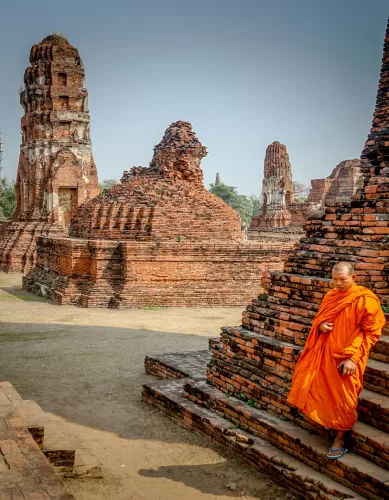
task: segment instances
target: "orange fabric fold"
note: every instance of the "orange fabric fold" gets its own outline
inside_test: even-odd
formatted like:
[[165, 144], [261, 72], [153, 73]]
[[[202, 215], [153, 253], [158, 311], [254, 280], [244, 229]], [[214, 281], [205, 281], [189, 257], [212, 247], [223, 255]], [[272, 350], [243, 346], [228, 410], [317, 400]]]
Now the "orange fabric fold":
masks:
[[[357, 418], [356, 408], [359, 394], [363, 386], [363, 374], [365, 370], [370, 350], [380, 337], [382, 329], [386, 321], [378, 297], [367, 288], [355, 285], [345, 292], [333, 290], [326, 294], [315, 317], [303, 351], [298, 361], [292, 381], [288, 402], [302, 410], [307, 416], [326, 427], [342, 430], [351, 429]], [[349, 376], [340, 374], [338, 368], [339, 363], [348, 357], [356, 363], [356, 374]], [[332, 322], [335, 326], [329, 334], [319, 332], [319, 325], [324, 322]]]

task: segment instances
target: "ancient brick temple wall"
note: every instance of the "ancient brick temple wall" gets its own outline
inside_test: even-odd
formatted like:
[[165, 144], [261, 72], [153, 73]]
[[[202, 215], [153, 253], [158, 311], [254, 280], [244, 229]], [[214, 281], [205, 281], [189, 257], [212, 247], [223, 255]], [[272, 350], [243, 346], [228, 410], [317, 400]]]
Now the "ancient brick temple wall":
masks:
[[244, 304], [254, 290], [261, 291], [261, 275], [265, 270], [280, 269], [282, 259], [291, 247], [291, 242], [250, 243], [243, 240], [238, 213], [203, 187], [203, 175], [199, 165], [206, 152], [188, 122], [175, 122], [167, 129], [161, 142], [155, 148], [153, 158], [148, 168], [136, 167], [124, 173], [121, 183], [104, 192], [89, 203], [81, 206], [72, 221], [69, 238], [40, 238], [37, 265], [24, 279], [24, 288], [39, 294], [43, 294], [60, 303], [74, 303], [86, 306], [110, 307], [169, 306], [227, 306]]
[[36, 237], [40, 235], [50, 235], [67, 234], [71, 218], [80, 204], [89, 201], [99, 193], [97, 173], [93, 158], [90, 136], [90, 118], [88, 108], [88, 92], [83, 86], [85, 75], [84, 67], [77, 49], [71, 46], [66, 39], [56, 35], [51, 35], [32, 47], [30, 55], [30, 66], [26, 69], [20, 99], [24, 112], [21, 122], [22, 132], [22, 141], [15, 189], [17, 205], [13, 217], [13, 222], [7, 224], [7, 230], [3, 229], [3, 236], [0, 242], [0, 271], [27, 271], [34, 263]]
[[162, 140], [155, 148], [150, 167], [134, 167], [129, 172], [125, 171], [120, 183], [106, 191], [92, 201], [79, 209], [72, 222], [69, 234], [74, 237], [93, 239], [144, 239], [210, 241], [239, 241], [243, 238], [238, 213], [203, 187], [203, 175], [200, 165], [201, 159], [206, 156], [207, 152], [195, 135], [189, 123], [180, 121], [169, 126]]
[[185, 241], [166, 242], [89, 240], [69, 238], [40, 238], [37, 265], [22, 281], [26, 289], [62, 304], [75, 304], [87, 307], [107, 307], [118, 308], [152, 306], [232, 306], [245, 304], [254, 291], [261, 291], [261, 275], [268, 269], [281, 269], [286, 253], [282, 244], [275, 243], [253, 244], [217, 242], [204, 244]]

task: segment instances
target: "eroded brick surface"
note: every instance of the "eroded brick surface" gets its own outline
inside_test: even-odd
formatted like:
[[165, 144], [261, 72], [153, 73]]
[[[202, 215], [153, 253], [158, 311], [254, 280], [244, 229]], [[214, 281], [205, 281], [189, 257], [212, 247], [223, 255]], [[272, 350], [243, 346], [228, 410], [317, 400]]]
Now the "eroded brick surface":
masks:
[[25, 71], [24, 82], [20, 95], [20, 101], [25, 113], [21, 121], [22, 133], [22, 141], [16, 183], [16, 194], [17, 206], [13, 216], [13, 222], [0, 222], [0, 271], [26, 271], [32, 267], [35, 261], [36, 240], [39, 235], [54, 236], [67, 233], [71, 218], [80, 204], [87, 202], [99, 193], [97, 173], [93, 158], [90, 136], [90, 120], [88, 108], [88, 92], [83, 86], [85, 75], [84, 67], [77, 49], [70, 45], [65, 38], [52, 34], [31, 48], [30, 65]]
[[317, 179], [311, 180], [311, 187], [307, 202], [313, 204], [315, 209], [322, 211], [326, 203], [330, 201], [347, 202], [358, 190], [363, 188], [363, 175], [361, 170], [362, 162], [358, 159], [346, 160], [337, 165], [329, 177], [322, 179]]

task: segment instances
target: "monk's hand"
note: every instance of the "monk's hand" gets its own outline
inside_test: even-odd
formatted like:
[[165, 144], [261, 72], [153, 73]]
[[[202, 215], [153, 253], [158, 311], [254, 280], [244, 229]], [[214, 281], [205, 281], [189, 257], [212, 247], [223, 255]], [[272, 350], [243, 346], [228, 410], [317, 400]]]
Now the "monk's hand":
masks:
[[330, 333], [333, 329], [333, 323], [329, 322], [324, 322], [320, 324], [319, 329], [321, 332], [326, 333]]
[[349, 375], [349, 376], [354, 374], [356, 370], [356, 364], [350, 359], [346, 359], [340, 363], [338, 367], [342, 375]]

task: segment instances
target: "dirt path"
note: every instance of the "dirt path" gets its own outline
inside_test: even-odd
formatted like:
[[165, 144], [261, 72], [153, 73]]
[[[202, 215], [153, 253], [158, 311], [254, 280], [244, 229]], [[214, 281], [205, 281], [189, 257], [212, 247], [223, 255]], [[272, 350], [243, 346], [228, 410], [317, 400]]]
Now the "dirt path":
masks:
[[[151, 379], [144, 373], [143, 362], [145, 354], [207, 349], [208, 336], [218, 336], [221, 326], [240, 324], [241, 308], [191, 309], [169, 309], [147, 308], [140, 310], [119, 311], [100, 309], [82, 309], [69, 306], [55, 306], [21, 290], [21, 275], [5, 275], [0, 273], [0, 380], [9, 380], [25, 399], [33, 399], [45, 410], [63, 418], [73, 434], [77, 436], [102, 464], [104, 480], [70, 480], [66, 482], [67, 489], [74, 494], [77, 500], [225, 500], [235, 497], [251, 500], [255, 498], [272, 500], [293, 498], [283, 489], [275, 485], [269, 477], [252, 469], [206, 437], [184, 429], [140, 401], [141, 385]], [[232, 482], [237, 486], [234, 490], [227, 488]]]

